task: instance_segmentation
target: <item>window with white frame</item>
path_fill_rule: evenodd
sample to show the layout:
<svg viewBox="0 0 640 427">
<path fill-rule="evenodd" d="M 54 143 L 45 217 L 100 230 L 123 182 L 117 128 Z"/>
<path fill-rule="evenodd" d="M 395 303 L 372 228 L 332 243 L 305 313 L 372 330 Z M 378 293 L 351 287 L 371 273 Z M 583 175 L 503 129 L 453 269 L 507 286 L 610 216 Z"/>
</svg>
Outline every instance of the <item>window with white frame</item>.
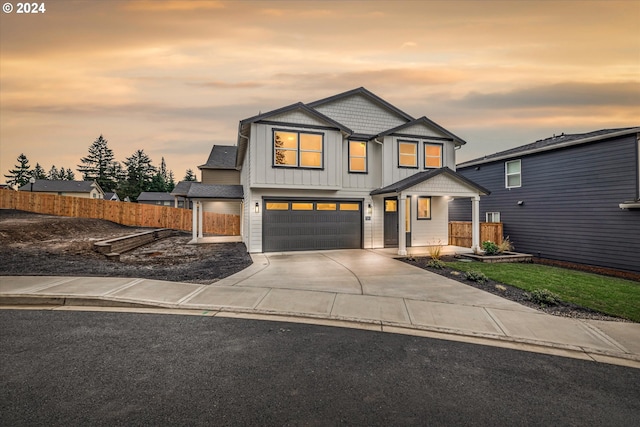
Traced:
<svg viewBox="0 0 640 427">
<path fill-rule="evenodd" d="M 274 130 L 273 135 L 274 166 L 279 167 L 290 167 L 313 168 L 321 169 L 323 166 L 323 134 L 295 131 Z"/>
<path fill-rule="evenodd" d="M 424 165 L 425 169 L 432 168 L 438 168 L 442 167 L 442 145 L 440 144 L 425 143 L 424 146 L 425 155 L 424 160 Z"/>
<path fill-rule="evenodd" d="M 486 212 L 486 222 L 495 223 L 499 223 L 500 221 L 500 212 Z"/>
<path fill-rule="evenodd" d="M 414 168 L 418 168 L 418 142 L 408 141 L 398 141 L 398 167 Z"/>
<path fill-rule="evenodd" d="M 512 188 L 521 187 L 522 183 L 521 168 L 521 160 L 515 160 L 511 161 L 505 162 L 505 182 L 506 188 Z"/>
</svg>

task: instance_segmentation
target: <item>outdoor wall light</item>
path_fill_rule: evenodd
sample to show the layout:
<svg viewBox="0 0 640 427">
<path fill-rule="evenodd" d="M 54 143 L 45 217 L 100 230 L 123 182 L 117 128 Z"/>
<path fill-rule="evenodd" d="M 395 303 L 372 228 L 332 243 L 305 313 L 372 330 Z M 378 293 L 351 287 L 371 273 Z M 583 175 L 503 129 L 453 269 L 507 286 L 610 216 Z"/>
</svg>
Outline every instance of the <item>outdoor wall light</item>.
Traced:
<svg viewBox="0 0 640 427">
<path fill-rule="evenodd" d="M 259 202 L 256 202 L 255 205 L 254 209 L 255 213 L 259 213 L 260 211 L 260 209 Z"/>
<path fill-rule="evenodd" d="M 518 205 L 520 206 L 524 204 L 524 201 L 518 201 L 517 204 Z"/>
<path fill-rule="evenodd" d="M 367 215 L 372 215 L 372 205 L 370 202 L 367 207 Z"/>
</svg>

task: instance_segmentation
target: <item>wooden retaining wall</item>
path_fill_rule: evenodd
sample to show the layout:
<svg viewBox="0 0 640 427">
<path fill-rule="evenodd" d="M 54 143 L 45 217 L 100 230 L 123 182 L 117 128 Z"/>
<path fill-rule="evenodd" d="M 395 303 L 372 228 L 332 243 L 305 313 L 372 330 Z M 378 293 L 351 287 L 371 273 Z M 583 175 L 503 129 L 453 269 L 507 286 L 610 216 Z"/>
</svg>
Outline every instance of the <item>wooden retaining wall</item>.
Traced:
<svg viewBox="0 0 640 427">
<path fill-rule="evenodd" d="M 454 221 L 449 222 L 449 245 L 471 248 L 472 244 L 472 222 Z M 491 241 L 497 244 L 501 243 L 503 239 L 503 223 L 480 223 L 480 243 L 487 241 Z"/>
<path fill-rule="evenodd" d="M 0 190 L 0 208 L 21 210 L 52 215 L 101 219 L 129 226 L 164 228 L 185 231 L 192 231 L 192 211 L 187 209 L 134 203 L 113 201 L 34 193 L 23 191 Z M 203 234 L 227 235 L 234 236 L 240 235 L 240 217 L 236 215 L 203 212 Z"/>
</svg>

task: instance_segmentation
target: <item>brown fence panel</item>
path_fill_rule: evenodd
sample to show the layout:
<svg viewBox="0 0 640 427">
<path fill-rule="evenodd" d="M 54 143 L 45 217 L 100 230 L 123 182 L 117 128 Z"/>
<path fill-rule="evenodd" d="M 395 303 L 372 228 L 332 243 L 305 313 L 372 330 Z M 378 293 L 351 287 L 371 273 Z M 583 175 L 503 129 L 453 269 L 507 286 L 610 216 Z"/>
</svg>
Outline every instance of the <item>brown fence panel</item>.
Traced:
<svg viewBox="0 0 640 427">
<path fill-rule="evenodd" d="M 472 222 L 453 221 L 449 223 L 449 245 L 471 248 L 472 244 Z M 503 223 L 480 223 L 480 242 L 489 241 L 500 243 L 503 239 Z"/>
<path fill-rule="evenodd" d="M 187 209 L 143 204 L 64 196 L 7 190 L 0 190 L 0 208 L 21 210 L 52 215 L 101 219 L 129 226 L 164 228 L 186 231 L 192 231 L 192 211 Z M 220 214 L 209 212 L 203 212 L 203 232 L 207 234 L 228 235 L 240 235 L 240 219 L 239 215 Z"/>
</svg>

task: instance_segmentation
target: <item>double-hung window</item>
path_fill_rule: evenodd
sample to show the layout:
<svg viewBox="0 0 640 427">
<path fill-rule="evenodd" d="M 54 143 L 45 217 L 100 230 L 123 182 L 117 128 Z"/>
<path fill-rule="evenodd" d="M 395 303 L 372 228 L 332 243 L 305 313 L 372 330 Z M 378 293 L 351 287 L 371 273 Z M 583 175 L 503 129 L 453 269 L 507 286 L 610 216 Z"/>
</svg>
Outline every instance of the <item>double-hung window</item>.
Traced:
<svg viewBox="0 0 640 427">
<path fill-rule="evenodd" d="M 367 173 L 367 143 L 359 141 L 349 141 L 349 172 L 354 173 Z"/>
<path fill-rule="evenodd" d="M 505 182 L 506 188 L 514 188 L 521 187 L 522 183 L 521 168 L 521 160 L 514 160 L 505 162 Z"/>
<path fill-rule="evenodd" d="M 442 145 L 440 144 L 425 143 L 424 146 L 425 157 L 424 158 L 424 165 L 425 169 L 432 168 L 438 168 L 442 167 Z"/>
<path fill-rule="evenodd" d="M 323 150 L 324 146 L 323 139 L 323 134 L 298 131 L 291 131 L 275 130 L 273 133 L 273 143 L 274 166 L 281 167 L 289 167 L 312 168 L 320 169 L 323 168 Z"/>
<path fill-rule="evenodd" d="M 408 141 L 398 141 L 398 167 L 414 168 L 418 168 L 418 142 Z"/>
<path fill-rule="evenodd" d="M 500 221 L 500 212 L 486 212 L 486 222 L 495 223 L 499 223 Z"/>
</svg>

